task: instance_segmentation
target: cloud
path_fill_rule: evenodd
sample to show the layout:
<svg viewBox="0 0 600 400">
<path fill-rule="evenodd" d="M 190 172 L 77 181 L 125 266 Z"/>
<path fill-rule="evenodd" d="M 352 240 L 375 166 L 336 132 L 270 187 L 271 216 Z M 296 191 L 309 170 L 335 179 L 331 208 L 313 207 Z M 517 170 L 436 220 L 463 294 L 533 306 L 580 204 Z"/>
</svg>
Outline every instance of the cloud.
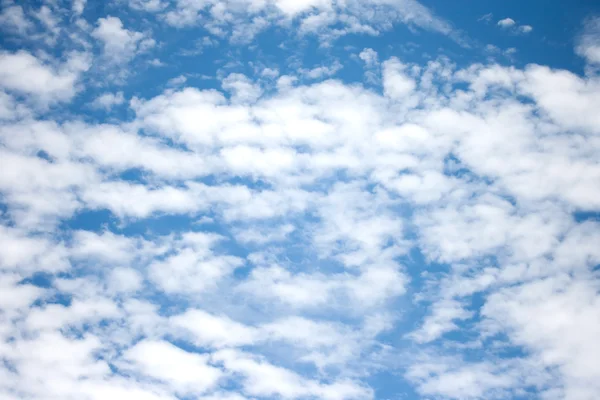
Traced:
<svg viewBox="0 0 600 400">
<path fill-rule="evenodd" d="M 598 44 L 600 36 L 600 18 L 597 17 L 588 19 L 584 24 L 583 31 L 579 37 L 575 52 L 582 57 L 591 65 L 595 65 L 600 64 L 600 47 Z"/>
<path fill-rule="evenodd" d="M 504 18 L 506 19 L 499 20 L 497 24 L 499 26 L 502 28 L 508 28 L 513 27 L 516 23 L 513 19 L 509 18 Z"/>
<path fill-rule="evenodd" d="M 458 32 L 454 30 L 450 23 L 436 16 L 425 6 L 414 0 L 404 0 L 399 2 L 379 1 L 338 3 L 327 0 L 294 1 L 282 0 L 264 1 L 244 0 L 242 3 L 230 1 L 224 3 L 177 1 L 174 9 L 168 11 L 163 15 L 168 24 L 179 27 L 196 25 L 205 21 L 205 27 L 212 33 L 218 36 L 228 35 L 235 42 L 245 43 L 271 25 L 298 25 L 302 34 L 317 34 L 325 41 L 351 33 L 366 33 L 375 35 L 382 30 L 388 30 L 390 22 L 406 24 L 446 35 L 461 43 L 466 43 Z M 343 29 L 334 29 L 335 24 L 341 24 Z M 377 12 L 365 12 L 369 9 L 375 9 Z"/>
<path fill-rule="evenodd" d="M 355 32 L 379 34 L 399 22 L 452 35 L 455 30 L 416 2 L 282 2 L 165 2 L 131 2 L 131 14 L 144 10 L 144 21 L 107 15 L 86 26 L 87 10 L 75 11 L 80 43 L 60 42 L 54 52 L 31 48 L 0 53 L 0 358 L 0 397 L 10 399 L 173 399 L 236 400 L 259 398 L 352 400 L 380 398 L 382 387 L 430 399 L 497 399 L 530 396 L 573 400 L 592 398 L 598 391 L 598 294 L 600 175 L 597 158 L 600 147 L 598 77 L 534 64 L 523 67 L 453 60 L 440 56 L 418 64 L 373 41 L 372 48 L 352 47 L 333 64 L 315 57 L 304 64 L 293 63 L 298 58 L 271 60 L 262 47 L 228 47 L 218 59 L 177 58 L 179 50 L 155 45 L 166 68 L 147 72 L 134 59 L 151 46 L 150 33 L 174 33 L 168 24 L 201 24 L 217 36 L 247 39 L 271 27 L 300 49 L 330 52 L 305 36 L 290 36 L 288 27 L 329 39 Z M 57 14 L 39 7 L 36 23 L 51 32 Z M 198 69 L 214 72 L 215 81 L 171 81 L 171 77 L 194 76 Z M 585 34 L 576 48 L 591 63 Z M 137 75 L 118 75 L 131 66 Z"/>
<path fill-rule="evenodd" d="M 57 102 L 66 102 L 72 99 L 79 90 L 78 84 L 81 74 L 90 67 L 90 60 L 88 55 L 84 53 L 71 53 L 66 61 L 60 65 L 52 65 L 39 59 L 27 51 L 22 50 L 13 53 L 5 52 L 0 53 L 0 86 L 7 90 L 32 97 L 30 102 L 44 107 Z"/>
<path fill-rule="evenodd" d="M 29 106 L 26 105 L 19 102 L 11 95 L 2 91 L 0 94 L 0 120 L 7 121 L 18 119 L 21 119 L 29 115 L 31 115 L 32 111 Z"/>
<path fill-rule="evenodd" d="M 373 49 L 369 48 L 368 48 L 363 49 L 359 54 L 359 58 L 365 62 L 366 67 L 370 68 L 378 64 L 378 54 Z"/>
<path fill-rule="evenodd" d="M 531 32 L 532 30 L 533 32 L 533 27 L 529 25 L 522 25 L 518 28 L 522 33 L 526 34 Z"/>
<path fill-rule="evenodd" d="M 81 15 L 83 12 L 87 3 L 87 0 L 73 0 L 72 3 L 72 9 L 74 14 L 77 15 Z"/>
<path fill-rule="evenodd" d="M 369 82 L 375 84 L 379 82 L 380 78 L 380 64 L 377 52 L 370 48 L 366 48 L 360 52 L 358 56 L 365 64 L 365 79 Z"/>
<path fill-rule="evenodd" d="M 490 23 L 492 21 L 493 15 L 492 13 L 488 13 L 479 17 L 477 21 L 482 21 L 486 23 Z"/>
<path fill-rule="evenodd" d="M 464 365 L 460 360 L 450 358 L 436 357 L 429 356 L 417 364 L 408 368 L 407 378 L 416 383 L 418 392 L 424 396 L 435 396 L 446 399 L 481 398 L 506 398 L 512 395 L 510 389 L 518 384 L 518 375 L 511 371 L 506 369 L 502 362 L 483 362 Z"/>
<path fill-rule="evenodd" d="M 219 281 L 225 278 L 237 268 L 243 265 L 243 260 L 237 257 L 215 255 L 210 248 L 213 243 L 220 239 L 214 235 L 208 235 L 195 234 L 183 238 L 183 244 L 176 254 L 168 257 L 163 261 L 152 263 L 149 267 L 150 277 L 158 287 L 168 293 L 197 294 L 215 288 Z"/>
<path fill-rule="evenodd" d="M 165 341 L 157 341 L 145 340 L 138 343 L 127 351 L 123 357 L 123 369 L 144 375 L 164 382 L 175 389 L 177 393 L 183 395 L 200 394 L 210 389 L 216 385 L 223 372 L 209 364 L 209 358 L 205 355 L 193 354 L 185 351 Z"/>
<path fill-rule="evenodd" d="M 23 8 L 19 5 L 12 4 L 8 3 L 10 6 L 3 8 L 2 12 L 0 15 L 0 21 L 3 27 L 2 29 L 6 31 L 11 31 L 18 34 L 22 36 L 26 34 L 34 29 L 34 25 L 30 19 L 25 15 Z"/>
<path fill-rule="evenodd" d="M 598 306 L 596 281 L 573 280 L 564 275 L 558 276 L 500 291 L 490 297 L 483 310 L 484 315 L 493 321 L 494 330 L 501 326 L 508 328 L 516 344 L 523 344 L 533 352 L 533 358 L 547 369 L 558 367 L 563 385 L 562 394 L 565 398 L 591 398 L 598 390 L 597 378 L 598 372 L 594 361 L 597 356 L 593 342 L 595 333 L 598 332 L 600 322 L 595 311 Z"/>
<path fill-rule="evenodd" d="M 167 6 L 167 3 L 161 0 L 133 0 L 128 2 L 129 7 L 135 10 L 150 12 L 156 12 L 164 10 Z"/>
<path fill-rule="evenodd" d="M 97 97 L 91 104 L 92 108 L 101 109 L 109 110 L 116 106 L 123 104 L 125 100 L 124 96 L 122 91 L 115 93 L 105 93 Z"/>
<path fill-rule="evenodd" d="M 258 329 L 250 327 L 232 320 L 226 316 L 215 316 L 204 311 L 196 309 L 197 310 L 189 310 L 184 313 L 171 318 L 170 323 L 180 335 L 184 330 L 191 337 L 191 341 L 198 347 L 209 348 L 234 347 L 254 344 L 259 339 L 258 334 Z"/>
<path fill-rule="evenodd" d="M 183 84 L 187 81 L 187 77 L 183 75 L 182 75 L 175 77 L 166 82 L 168 86 L 179 86 Z"/>
<path fill-rule="evenodd" d="M 373 397 L 369 390 L 349 381 L 330 384 L 325 384 L 305 379 L 289 370 L 279 367 L 245 353 L 233 350 L 221 350 L 215 354 L 215 360 L 223 364 L 224 368 L 241 375 L 243 379 L 243 391 L 249 395 L 262 397 L 273 396 L 292 399 L 313 396 L 317 396 L 324 399 L 364 399 Z"/>
<path fill-rule="evenodd" d="M 307 69 L 301 68 L 298 72 L 305 77 L 311 79 L 322 79 L 325 77 L 329 77 L 334 75 L 343 68 L 343 65 L 337 60 L 331 64 L 333 65 L 327 66 L 323 66 L 315 67 L 311 69 Z"/>
<path fill-rule="evenodd" d="M 446 333 L 459 329 L 454 321 L 468 319 L 472 317 L 473 313 L 466 310 L 464 305 L 453 299 L 436 302 L 432 308 L 431 313 L 425 320 L 422 326 L 416 331 L 411 333 L 410 337 L 418 343 L 426 343 L 437 339 L 441 337 Z"/>
<path fill-rule="evenodd" d="M 383 84 L 386 95 L 393 99 L 400 99 L 408 97 L 416 87 L 415 81 L 408 74 L 404 73 L 406 68 L 397 58 L 393 58 L 383 63 Z"/>
<path fill-rule="evenodd" d="M 118 17 L 108 16 L 107 17 L 98 19 L 95 27 L 91 34 L 92 37 L 97 40 L 102 47 L 102 54 L 104 65 L 100 64 L 99 68 L 104 75 L 108 71 L 112 71 L 112 73 L 104 77 L 121 83 L 129 73 L 123 66 L 132 60 L 138 55 L 148 51 L 156 46 L 156 41 L 152 38 L 148 32 L 140 32 L 126 29 L 121 21 Z"/>
<path fill-rule="evenodd" d="M 239 102 L 243 103 L 252 102 L 258 99 L 262 93 L 262 89 L 257 85 L 252 82 L 243 74 L 234 73 L 227 76 L 222 82 L 222 86 L 224 90 L 229 91 L 232 95 L 231 100 L 235 102 Z"/>
<path fill-rule="evenodd" d="M 506 30 L 510 30 L 515 33 L 520 34 L 527 34 L 533 31 L 533 27 L 530 25 L 518 25 L 516 21 L 511 18 L 505 18 L 497 22 L 497 25 L 501 28 Z"/>
</svg>

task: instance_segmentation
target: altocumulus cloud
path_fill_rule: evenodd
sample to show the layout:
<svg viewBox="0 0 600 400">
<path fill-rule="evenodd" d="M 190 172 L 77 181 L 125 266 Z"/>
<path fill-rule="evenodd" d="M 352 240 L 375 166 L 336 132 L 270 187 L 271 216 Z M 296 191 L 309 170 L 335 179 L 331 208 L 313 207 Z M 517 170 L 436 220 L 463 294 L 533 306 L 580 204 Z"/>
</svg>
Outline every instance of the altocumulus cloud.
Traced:
<svg viewBox="0 0 600 400">
<path fill-rule="evenodd" d="M 107 2 L 61 1 L 22 3 L 3 1 L 0 72 L 0 398 L 4 399 L 59 400 L 430 399 L 544 399 L 593 400 L 600 394 L 600 222 L 600 78 L 598 73 L 598 19 L 581 14 L 569 49 L 559 56 L 571 58 L 569 70 L 557 59 L 489 58 L 496 32 L 468 31 L 483 10 L 472 10 L 472 20 L 454 20 L 442 3 L 432 9 L 414 0 L 328 1 L 190 1 L 144 0 Z M 544 45 L 531 36 L 507 38 L 520 55 Z M 528 17 L 511 11 L 519 21 Z"/>
</svg>

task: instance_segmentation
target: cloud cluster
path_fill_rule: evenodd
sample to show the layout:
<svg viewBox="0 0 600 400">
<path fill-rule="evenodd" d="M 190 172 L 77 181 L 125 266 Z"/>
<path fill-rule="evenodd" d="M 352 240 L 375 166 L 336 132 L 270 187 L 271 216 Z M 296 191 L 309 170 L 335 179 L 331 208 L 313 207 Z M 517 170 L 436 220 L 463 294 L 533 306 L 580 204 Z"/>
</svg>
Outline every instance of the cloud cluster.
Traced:
<svg viewBox="0 0 600 400">
<path fill-rule="evenodd" d="M 511 18 L 505 18 L 503 19 L 498 21 L 497 24 L 500 28 L 505 29 L 509 29 L 515 32 L 517 32 L 523 34 L 527 34 L 533 31 L 533 27 L 530 25 L 517 25 L 517 22 Z"/>
<path fill-rule="evenodd" d="M 393 23 L 401 23 L 446 35 L 459 42 L 464 43 L 462 35 L 454 29 L 450 23 L 436 16 L 427 8 L 415 0 L 402 0 L 398 1 L 380 0 L 359 1 L 309 0 L 296 1 L 286 0 L 198 1 L 178 0 L 172 3 L 153 1 L 144 4 L 156 4 L 156 7 L 141 7 L 147 11 L 158 13 L 167 24 L 178 27 L 187 27 L 201 25 L 213 35 L 227 37 L 233 42 L 249 42 L 259 33 L 272 26 L 293 27 L 299 35 L 318 35 L 325 43 L 338 37 L 352 33 L 374 35 L 389 29 Z M 141 2 L 132 2 L 132 7 L 139 7 Z"/>
<path fill-rule="evenodd" d="M 0 52 L 0 397 L 4 399 L 168 399 L 235 400 L 268 398 L 345 400 L 382 398 L 376 376 L 383 371 L 427 399 L 499 399 L 525 397 L 574 400 L 592 399 L 600 390 L 597 337 L 600 332 L 600 249 L 600 165 L 600 78 L 591 70 L 585 76 L 532 63 L 524 68 L 473 63 L 458 67 L 443 56 L 421 65 L 365 48 L 354 56 L 363 62 L 367 84 L 330 79 L 343 63 L 296 69 L 296 75 L 280 75 L 280 70 L 261 68 L 259 73 L 219 73 L 216 88 L 194 86 L 187 78 L 161 82 L 148 92 L 125 86 L 129 73 L 120 73 L 136 56 L 157 47 L 149 29 L 127 27 L 121 18 L 106 15 L 86 26 L 79 49 L 51 53 L 23 49 Z M 156 13 L 173 25 L 203 24 L 215 34 L 249 39 L 267 24 L 296 24 L 300 33 L 339 29 L 370 33 L 396 20 L 451 35 L 452 29 L 417 2 L 215 1 L 131 1 L 131 9 Z M 50 8 L 28 9 L 8 2 L 1 16 L 15 36 L 42 28 L 29 24 L 34 10 L 47 31 L 57 30 Z M 594 21 L 590 21 L 576 49 L 593 66 Z M 76 19 L 85 12 L 85 1 L 71 4 Z M 84 92 L 94 84 L 99 88 L 93 96 Z M 74 98 L 88 94 L 82 108 Z"/>
</svg>

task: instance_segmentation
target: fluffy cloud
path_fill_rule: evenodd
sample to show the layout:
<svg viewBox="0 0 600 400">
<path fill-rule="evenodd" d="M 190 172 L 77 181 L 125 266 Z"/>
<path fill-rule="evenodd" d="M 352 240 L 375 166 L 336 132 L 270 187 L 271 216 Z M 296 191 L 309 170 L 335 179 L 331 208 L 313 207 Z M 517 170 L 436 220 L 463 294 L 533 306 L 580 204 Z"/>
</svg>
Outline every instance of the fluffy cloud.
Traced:
<svg viewBox="0 0 600 400">
<path fill-rule="evenodd" d="M 84 53 L 72 53 L 67 61 L 60 65 L 52 65 L 41 60 L 25 50 L 21 50 L 13 53 L 9 52 L 0 52 L 0 87 L 23 95 L 30 96 L 32 103 L 44 106 L 58 102 L 63 102 L 71 100 L 78 90 L 78 81 L 82 73 L 90 67 L 89 57 Z"/>
<path fill-rule="evenodd" d="M 97 97 L 91 104 L 93 108 L 109 110 L 115 106 L 123 104 L 125 100 L 122 91 L 115 93 L 105 93 Z"/>
<path fill-rule="evenodd" d="M 177 0 L 173 8 L 167 8 L 163 18 L 170 24 L 179 27 L 203 24 L 213 34 L 220 36 L 228 35 L 233 42 L 247 42 L 270 25 L 298 26 L 301 34 L 319 34 L 322 40 L 328 41 L 337 37 L 352 33 L 365 33 L 376 36 L 380 31 L 389 29 L 390 22 L 401 23 L 440 33 L 448 36 L 461 43 L 465 42 L 460 34 L 454 30 L 450 23 L 436 16 L 427 8 L 415 0 L 390 1 L 346 2 L 336 2 L 329 0 L 308 0 L 300 1 L 278 0 L 261 1 L 251 0 L 218 2 L 212 1 L 189 1 Z M 336 24 L 341 25 L 341 29 L 335 28 Z"/>
<path fill-rule="evenodd" d="M 170 387 L 174 387 L 178 394 L 201 394 L 216 385 L 223 372 L 208 364 L 209 360 L 207 356 L 187 352 L 165 341 L 153 341 L 145 340 L 128 349 L 123 358 L 124 365 L 123 369 L 130 370 L 166 383 Z"/>
<path fill-rule="evenodd" d="M 581 56 L 585 58 L 587 62 L 593 65 L 600 64 L 600 46 L 598 45 L 600 37 L 600 18 L 596 17 L 597 18 L 591 18 L 585 23 L 583 31 L 578 41 L 576 52 Z"/>
<path fill-rule="evenodd" d="M 584 75 L 534 64 L 522 67 L 466 62 L 459 67 L 444 56 L 419 64 L 379 46 L 344 48 L 353 57 L 332 63 L 300 62 L 297 56 L 275 63 L 267 57 L 245 60 L 242 54 L 259 50 L 253 45 L 231 48 L 203 64 L 182 60 L 149 37 L 166 31 L 180 39 L 170 26 L 200 25 L 215 35 L 250 44 L 254 35 L 273 26 L 300 35 L 276 48 L 283 53 L 291 42 L 309 46 L 306 35 L 313 32 L 325 41 L 351 33 L 379 34 L 399 22 L 459 38 L 452 27 L 415 1 L 338 2 L 300 1 L 193 2 L 132 1 L 128 12 L 150 12 L 142 23 L 123 14 L 86 21 L 85 1 L 69 4 L 80 36 L 64 42 L 39 42 L 44 49 L 11 49 L 0 53 L 0 345 L 0 396 L 9 399 L 174 399 L 235 400 L 259 398 L 352 400 L 382 398 L 379 371 L 391 376 L 388 386 L 412 385 L 418 396 L 445 399 L 497 399 L 529 396 L 573 400 L 589 400 L 600 390 L 595 341 L 600 332 L 598 291 L 600 182 L 599 80 L 592 67 Z M 58 5 L 32 10 L 9 4 L 1 15 L 14 36 L 42 28 L 60 38 L 73 33 L 54 19 Z M 164 60 L 164 69 L 148 77 L 134 58 L 152 47 Z M 575 50 L 593 66 L 594 20 L 589 20 Z M 527 33 L 532 30 L 510 19 L 498 24 Z M 321 40 L 313 50 L 330 52 Z M 364 74 L 369 84 L 349 81 Z M 351 59 L 365 63 L 357 71 Z"/>
<path fill-rule="evenodd" d="M 516 23 L 513 19 L 509 18 L 504 18 L 506 19 L 499 20 L 497 24 L 501 27 L 504 28 L 506 28 L 513 27 Z"/>
<path fill-rule="evenodd" d="M 530 25 L 518 25 L 514 19 L 510 18 L 506 18 L 498 21 L 497 24 L 498 26 L 503 29 L 512 31 L 513 33 L 522 34 L 528 34 L 533 31 L 533 27 Z"/>
<path fill-rule="evenodd" d="M 93 37 L 100 41 L 103 47 L 103 55 L 114 62 L 120 62 L 129 60 L 138 52 L 153 47 L 155 43 L 153 39 L 147 37 L 143 33 L 129 30 L 124 27 L 122 21 L 117 17 L 107 16 L 109 17 L 99 19 L 96 27 L 92 33 Z"/>
</svg>

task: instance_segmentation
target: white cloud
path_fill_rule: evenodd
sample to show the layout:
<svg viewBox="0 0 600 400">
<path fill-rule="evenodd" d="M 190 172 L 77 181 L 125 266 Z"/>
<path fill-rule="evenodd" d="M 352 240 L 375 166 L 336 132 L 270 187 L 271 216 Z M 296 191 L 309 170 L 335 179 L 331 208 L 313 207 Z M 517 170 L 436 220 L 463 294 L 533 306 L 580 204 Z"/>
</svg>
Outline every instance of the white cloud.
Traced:
<svg viewBox="0 0 600 400">
<path fill-rule="evenodd" d="M 49 7 L 44 5 L 38 11 L 34 13 L 35 18 L 43 25 L 44 25 L 48 32 L 53 36 L 58 35 L 61 29 L 59 25 L 61 21 L 59 19 L 53 12 Z"/>
<path fill-rule="evenodd" d="M 30 32 L 34 29 L 34 24 L 25 14 L 23 8 L 19 5 L 12 4 L 8 1 L 8 6 L 3 8 L 2 12 L 0 15 L 0 23 L 2 26 L 2 30 L 16 33 L 22 36 Z"/>
<path fill-rule="evenodd" d="M 504 18 L 506 19 L 499 20 L 497 24 L 499 26 L 502 28 L 508 28 L 513 27 L 516 23 L 513 19 L 509 18 Z"/>
<path fill-rule="evenodd" d="M 243 264 L 243 260 L 235 256 L 213 254 L 211 249 L 221 238 L 214 235 L 205 235 L 208 237 L 202 239 L 203 243 L 199 246 L 191 245 L 185 245 L 175 254 L 168 257 L 163 261 L 156 262 L 150 265 L 150 275 L 156 286 L 168 293 L 178 293 L 191 295 L 196 294 L 215 288 L 219 281 L 225 278 Z"/>
<path fill-rule="evenodd" d="M 139 168 L 166 179 L 201 176 L 205 176 L 209 172 L 209 165 L 199 155 L 183 151 L 178 151 L 167 146 L 160 141 L 152 138 L 143 138 L 119 127 L 108 125 L 94 126 L 76 123 L 65 126 L 63 139 L 72 140 L 73 149 L 74 156 L 91 158 L 100 165 L 119 171 L 124 171 L 131 168 Z"/>
<path fill-rule="evenodd" d="M 376 51 L 370 48 L 364 48 L 359 54 L 359 58 L 364 61 L 367 68 L 370 68 L 375 66 L 379 64 L 378 55 Z"/>
<path fill-rule="evenodd" d="M 493 15 L 492 13 L 488 13 L 478 18 L 478 21 L 484 21 L 482 22 L 488 23 L 492 21 Z"/>
<path fill-rule="evenodd" d="M 533 27 L 530 25 L 522 25 L 518 27 L 519 31 L 525 34 L 529 33 L 533 31 Z"/>
<path fill-rule="evenodd" d="M 24 312 L 41 294 L 42 290 L 32 285 L 20 285 L 18 284 L 21 279 L 20 275 L 5 273 L 3 273 L 0 277 L 0 305 L 2 307 L 5 319 L 14 318 L 14 314 L 18 314 Z M 3 326 L 0 332 L 3 340 L 4 336 L 10 328 Z M 3 259 L 0 263 L 4 268 L 5 263 Z"/>
<path fill-rule="evenodd" d="M 184 313 L 170 318 L 170 325 L 181 333 L 179 330 L 183 330 L 188 333 L 192 342 L 199 347 L 221 348 L 222 347 L 234 347 L 253 344 L 258 338 L 258 330 L 232 320 L 226 316 L 218 316 L 210 314 L 202 310 L 197 310 L 190 309 Z"/>
<path fill-rule="evenodd" d="M 162 381 L 175 388 L 176 392 L 183 395 L 190 394 L 200 394 L 215 386 L 222 375 L 219 369 L 209 365 L 209 358 L 205 355 L 190 353 L 165 341 L 157 341 L 145 340 L 138 343 L 126 352 L 123 358 L 126 364 L 122 367 Z"/>
<path fill-rule="evenodd" d="M 124 63 L 134 58 L 136 54 L 143 52 L 155 46 L 155 41 L 145 33 L 135 31 L 126 29 L 121 20 L 117 17 L 109 16 L 105 18 L 99 18 L 96 27 L 91 34 L 96 39 L 101 42 L 103 49 L 103 54 L 111 63 Z"/>
<path fill-rule="evenodd" d="M 254 301 L 270 302 L 275 301 L 280 304 L 298 309 L 317 309 L 326 305 L 333 310 L 350 308 L 359 313 L 385 303 L 405 292 L 406 278 L 398 269 L 391 266 L 372 267 L 361 274 L 353 276 L 348 274 L 326 275 L 319 273 L 311 273 L 293 274 L 278 266 L 255 268 L 247 281 L 241 284 L 239 288 L 242 292 L 251 294 Z"/>
<path fill-rule="evenodd" d="M 317 9 L 326 9 L 330 7 L 330 2 L 327 0 L 306 0 L 302 1 L 282 0 L 275 0 L 275 5 L 285 14 L 289 17 L 293 17 L 301 13 L 305 12 L 314 8 Z"/>
<path fill-rule="evenodd" d="M 274 68 L 264 68 L 261 72 L 261 76 L 268 78 L 274 79 L 278 77 L 279 77 L 280 73 L 278 69 Z"/>
<path fill-rule="evenodd" d="M 123 293 L 127 293 L 134 292 L 138 290 L 142 287 L 142 277 L 135 269 L 119 267 L 114 269 L 111 272 L 109 279 L 109 285 L 114 292 Z"/>
<path fill-rule="evenodd" d="M 124 236 L 118 235 L 108 231 L 98 234 L 94 232 L 84 231 L 75 231 L 73 234 L 71 256 L 75 258 L 86 260 L 99 260 L 108 263 L 127 264 L 136 256 L 135 252 L 137 244 L 135 240 Z"/>
<path fill-rule="evenodd" d="M 44 230 L 47 224 L 52 226 L 56 219 L 70 215 L 79 208 L 79 202 L 71 190 L 76 187 L 97 181 L 96 169 L 81 164 L 79 168 L 73 168 L 74 163 L 68 162 L 61 162 L 51 163 L 38 157 L 29 157 L 3 151 L 0 160 L 0 189 L 5 195 L 5 202 L 10 205 L 14 212 L 12 216 L 17 223 L 22 226 L 40 230 Z"/>
<path fill-rule="evenodd" d="M 149 188 L 144 185 L 121 182 L 105 182 L 86 188 L 81 197 L 92 209 L 110 209 L 116 216 L 123 217 L 145 218 L 158 211 L 175 214 L 192 212 L 206 208 L 206 204 L 194 201 L 194 196 L 186 190 L 173 187 Z"/>
<path fill-rule="evenodd" d="M 600 65 L 600 16 L 595 18 L 591 18 L 585 22 L 583 31 L 578 39 L 578 42 L 576 48 L 576 53 L 586 59 L 587 62 L 592 65 Z"/>
<path fill-rule="evenodd" d="M 413 78 L 406 74 L 406 66 L 396 58 L 392 58 L 383 63 L 383 83 L 385 94 L 389 97 L 396 100 L 404 99 L 410 95 L 416 87 L 416 84 Z"/>
<path fill-rule="evenodd" d="M 507 329 L 514 343 L 524 345 L 533 352 L 534 359 L 546 368 L 559 367 L 564 388 L 563 396 L 568 399 L 591 398 L 600 390 L 597 378 L 600 372 L 595 361 L 598 357 L 595 339 L 600 331 L 600 320 L 597 312 L 599 304 L 597 280 L 573 279 L 563 275 L 502 290 L 490 296 L 482 311 L 484 316 L 494 321 L 496 329 Z"/>
<path fill-rule="evenodd" d="M 92 108 L 110 110 L 115 106 L 123 104 L 125 101 L 125 99 L 122 91 L 114 93 L 105 93 L 97 97 L 91 104 Z"/>
<path fill-rule="evenodd" d="M 179 75 L 179 76 L 172 78 L 167 81 L 167 86 L 180 86 L 186 83 L 187 79 L 187 77 L 183 75 Z"/>
<path fill-rule="evenodd" d="M 440 338 L 444 334 L 459 329 L 454 321 L 468 319 L 472 317 L 473 313 L 466 310 L 464 305 L 455 300 L 449 300 L 445 299 L 435 303 L 431 310 L 431 314 L 426 317 L 422 326 L 416 331 L 411 333 L 410 337 L 418 343 L 426 343 Z"/>
<path fill-rule="evenodd" d="M 305 379 L 292 371 L 276 366 L 245 353 L 234 350 L 222 350 L 214 354 L 215 360 L 223 364 L 224 368 L 241 375 L 243 379 L 243 391 L 252 396 L 278 396 L 285 399 L 292 399 L 315 396 L 324 399 L 338 400 L 351 399 L 369 399 L 373 397 L 371 391 L 352 382 L 335 382 L 331 384 L 322 384 L 318 382 Z"/>
<path fill-rule="evenodd" d="M 167 3 L 161 0 L 131 0 L 127 2 L 131 8 L 136 10 L 140 10 L 148 12 L 157 12 L 165 9 L 168 5 Z"/>
<path fill-rule="evenodd" d="M 262 95 L 262 89 L 258 85 L 253 83 L 249 78 L 242 74 L 234 73 L 227 76 L 222 82 L 223 89 L 231 93 L 231 101 L 234 102 L 246 103 L 255 101 Z"/>
<path fill-rule="evenodd" d="M 511 388 L 518 386 L 519 376 L 506 368 L 501 361 L 491 362 L 486 361 L 477 363 L 465 364 L 459 360 L 446 358 L 439 356 L 428 355 L 425 359 L 421 360 L 410 367 L 407 372 L 407 378 L 416 384 L 418 392 L 424 396 L 433 396 L 446 399 L 499 399 L 511 397 Z"/>
<path fill-rule="evenodd" d="M 322 79 L 325 77 L 329 77 L 334 75 L 343 68 L 343 65 L 337 60 L 329 66 L 323 66 L 315 67 L 311 69 L 300 69 L 298 72 L 305 77 L 311 79 Z"/>
<path fill-rule="evenodd" d="M 30 115 L 32 112 L 29 107 L 17 101 L 13 96 L 6 93 L 2 91 L 0 94 L 0 120 L 7 121 L 21 119 Z"/>
<path fill-rule="evenodd" d="M 599 389 L 594 344 L 598 333 L 598 223 L 577 221 L 572 212 L 598 212 L 598 78 L 533 65 L 523 68 L 475 64 L 460 70 L 443 58 L 417 66 L 392 58 L 382 62 L 382 88 L 329 80 L 308 85 L 291 76 L 280 77 L 278 88 L 260 86 L 266 82 L 234 72 L 220 82 L 230 97 L 215 89 L 182 88 L 131 100 L 134 115 L 127 121 L 98 123 L 67 113 L 36 120 L 25 112 L 7 118 L 0 129 L 0 189 L 3 205 L 0 217 L 0 338 L 0 355 L 6 364 L 0 369 L 0 395 L 16 393 L 25 398 L 90 398 L 174 399 L 178 396 L 237 400 L 249 397 L 368 399 L 376 396 L 366 383 L 375 371 L 386 370 L 412 381 L 420 396 L 442 398 L 513 398 L 533 389 L 570 400 L 591 398 Z M 5 102 L 9 115 L 24 95 L 69 100 L 80 75 L 24 51 L 3 54 Z M 111 16 L 101 21 L 94 33 L 116 54 L 128 47 L 138 51 L 145 34 L 127 30 Z M 297 18 L 309 17 L 325 3 L 281 4 L 281 13 Z M 44 79 L 23 83 L 13 61 Z M 359 57 L 370 67 L 380 66 L 375 51 L 364 50 Z M 411 339 L 410 354 L 398 348 L 392 336 Z M 210 8 L 227 22 L 230 3 Z M 423 305 L 416 322 L 403 317 Z M 98 224 L 96 210 L 108 211 L 110 217 Z M 140 173 L 139 180 L 122 177 L 130 169 Z M 411 260 L 417 247 L 426 265 Z M 78 224 L 96 225 L 96 231 L 77 229 Z M 73 73 L 77 77 L 62 83 L 59 77 Z M 120 92 L 113 93 L 104 104 L 112 104 Z M 501 358 L 499 351 L 521 349 Z M 456 330 L 461 339 L 446 340 Z"/>
<path fill-rule="evenodd" d="M 87 3 L 87 0 L 72 0 L 72 10 L 75 15 L 78 16 L 82 14 L 84 10 Z"/>
<path fill-rule="evenodd" d="M 36 271 L 42 271 L 55 272 L 68 270 L 70 266 L 66 257 L 66 253 L 65 248 L 61 244 L 55 243 L 47 238 L 36 236 L 30 236 L 25 232 L 19 229 L 1 226 L 0 231 L 2 233 L 0 241 L 4 250 L 0 255 L 0 263 L 4 271 L 17 271 L 24 274 Z"/>
<path fill-rule="evenodd" d="M 415 0 L 404 0 L 400 2 L 387 1 L 347 2 L 342 3 L 329 0 L 292 1 L 286 0 L 258 1 L 251 0 L 218 2 L 210 1 L 188 1 L 178 0 L 174 9 L 166 12 L 163 17 L 171 25 L 180 27 L 194 25 L 204 22 L 207 29 L 212 33 L 219 36 L 230 34 L 233 41 L 246 43 L 268 26 L 274 24 L 289 23 L 289 20 L 296 20 L 300 25 L 300 33 L 305 34 L 317 34 L 326 42 L 334 38 L 351 33 L 364 33 L 375 35 L 381 30 L 387 30 L 392 23 L 402 23 L 447 35 L 463 45 L 464 40 L 452 27 L 448 22 L 436 16 L 426 7 Z M 382 12 L 369 12 L 373 7 Z M 341 29 L 333 28 L 337 24 L 341 24 Z"/>
<path fill-rule="evenodd" d="M 63 102 L 71 100 L 78 90 L 78 82 L 82 73 L 86 71 L 90 65 L 89 57 L 83 53 L 72 53 L 64 64 L 54 66 L 42 61 L 27 51 L 22 50 L 14 53 L 4 52 L 0 53 L 0 86 L 8 90 L 30 96 L 33 103 L 45 106 L 57 102 Z"/>
<path fill-rule="evenodd" d="M 243 228 L 236 231 L 235 236 L 236 240 L 243 243 L 250 243 L 260 245 L 268 243 L 285 241 L 291 233 L 295 231 L 295 227 L 291 224 L 281 225 L 283 226 L 262 228 L 253 227 Z"/>
<path fill-rule="evenodd" d="M 516 21 L 511 18 L 506 18 L 501 20 L 496 23 L 500 28 L 511 31 L 516 34 L 528 34 L 533 31 L 533 27 L 530 25 L 518 25 Z"/>
</svg>

